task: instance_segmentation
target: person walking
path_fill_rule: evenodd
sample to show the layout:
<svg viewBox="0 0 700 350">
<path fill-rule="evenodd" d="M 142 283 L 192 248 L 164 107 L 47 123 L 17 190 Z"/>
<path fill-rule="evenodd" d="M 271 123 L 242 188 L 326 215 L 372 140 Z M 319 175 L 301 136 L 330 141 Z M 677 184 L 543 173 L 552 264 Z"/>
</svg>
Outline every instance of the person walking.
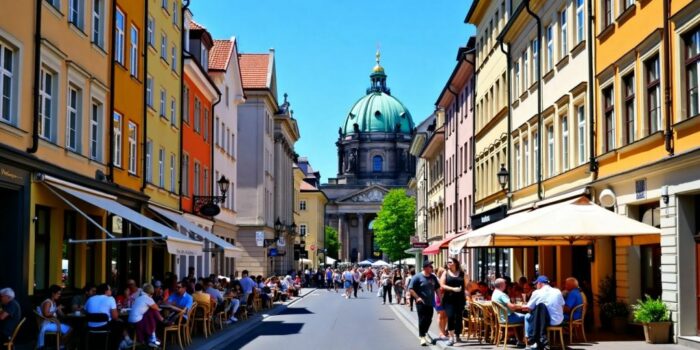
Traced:
<svg viewBox="0 0 700 350">
<path fill-rule="evenodd" d="M 372 269 L 373 268 L 367 268 L 366 272 L 365 273 L 366 282 L 370 293 L 373 292 L 374 277 L 374 273 Z"/>
<path fill-rule="evenodd" d="M 325 280 L 326 288 L 329 292 L 331 288 L 333 283 L 333 272 L 331 268 L 329 267 L 328 266 L 325 272 Z"/>
<path fill-rule="evenodd" d="M 415 275 L 411 280 L 409 287 L 409 292 L 416 302 L 416 308 L 418 316 L 418 323 L 420 346 L 428 346 L 428 341 L 426 335 L 432 322 L 433 314 L 433 307 L 435 299 L 435 293 L 439 285 L 439 281 L 433 273 L 433 262 L 429 260 L 423 261 L 423 271 Z"/>
<path fill-rule="evenodd" d="M 410 305 L 410 309 L 411 313 L 413 311 L 415 299 L 414 298 L 409 292 L 410 288 L 409 286 L 413 276 L 415 275 L 415 269 L 411 268 L 408 272 L 405 279 L 405 287 L 406 303 Z"/>
<path fill-rule="evenodd" d="M 380 277 L 382 288 L 383 304 L 386 304 L 386 300 L 388 295 L 389 303 L 390 305 L 392 302 L 392 297 L 391 290 L 392 280 L 391 275 L 388 268 L 384 268 L 384 269 Z"/>
<path fill-rule="evenodd" d="M 335 292 L 338 293 L 338 289 L 341 287 L 342 281 L 342 277 L 338 270 L 336 268 L 333 273 L 333 284 Z"/>
<path fill-rule="evenodd" d="M 439 285 L 436 289 L 435 298 L 435 310 L 438 314 L 439 340 L 444 340 L 448 339 L 447 334 L 447 315 L 443 306 L 443 290 Z M 446 268 L 439 267 L 436 273 L 436 277 L 439 281 L 445 273 Z"/>
<path fill-rule="evenodd" d="M 353 282 L 352 284 L 354 297 L 357 298 L 357 292 L 360 285 L 360 277 L 361 275 L 357 268 L 358 267 L 354 267 L 352 271 L 353 278 Z"/>
<path fill-rule="evenodd" d="M 396 302 L 402 305 L 403 303 L 403 289 L 404 285 L 401 271 L 397 269 L 397 270 L 394 271 L 394 274 L 392 279 Z"/>
<path fill-rule="evenodd" d="M 343 279 L 345 291 L 344 296 L 346 299 L 350 299 L 353 286 L 354 279 L 353 278 L 353 274 L 349 267 L 348 267 L 343 274 Z"/>
<path fill-rule="evenodd" d="M 442 300 L 442 304 L 447 316 L 447 328 L 449 338 L 447 342 L 447 346 L 452 346 L 456 342 L 460 342 L 459 336 L 462 332 L 462 317 L 466 302 L 466 280 L 465 275 L 461 268 L 460 262 L 456 258 L 452 257 L 447 261 L 448 270 L 440 277 L 440 285 L 444 292 Z"/>
</svg>

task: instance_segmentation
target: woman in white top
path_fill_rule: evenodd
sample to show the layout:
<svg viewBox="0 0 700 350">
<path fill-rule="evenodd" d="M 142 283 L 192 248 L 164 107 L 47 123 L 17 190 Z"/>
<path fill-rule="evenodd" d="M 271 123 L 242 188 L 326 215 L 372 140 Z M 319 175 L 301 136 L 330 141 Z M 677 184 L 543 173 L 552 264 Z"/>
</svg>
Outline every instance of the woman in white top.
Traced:
<svg viewBox="0 0 700 350">
<path fill-rule="evenodd" d="M 37 312 L 45 318 L 41 324 L 37 344 L 38 349 L 44 347 L 44 337 L 46 332 L 54 332 L 58 331 L 58 325 L 60 324 L 60 332 L 66 339 L 71 329 L 68 325 L 63 324 L 53 321 L 60 317 L 64 316 L 61 307 L 57 307 L 56 302 L 60 299 L 62 287 L 55 285 L 51 285 L 49 289 L 50 297 L 42 302 L 42 304 L 37 308 Z"/>
<path fill-rule="evenodd" d="M 154 287 L 148 283 L 142 286 L 142 292 L 140 296 L 136 297 L 130 310 L 128 318 L 128 322 L 134 325 L 136 330 L 136 340 L 143 343 L 148 339 L 149 346 L 156 347 L 160 345 L 155 334 L 157 323 L 163 321 L 163 317 L 160 315 L 159 308 L 152 298 L 154 291 Z"/>
</svg>

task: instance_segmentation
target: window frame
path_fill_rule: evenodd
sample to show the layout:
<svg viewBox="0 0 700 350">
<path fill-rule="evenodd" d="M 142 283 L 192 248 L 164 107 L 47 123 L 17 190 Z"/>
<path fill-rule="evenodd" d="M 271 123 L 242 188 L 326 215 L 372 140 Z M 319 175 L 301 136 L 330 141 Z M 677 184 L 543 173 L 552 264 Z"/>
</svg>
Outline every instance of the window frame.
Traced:
<svg viewBox="0 0 700 350">
<path fill-rule="evenodd" d="M 104 22 L 105 24 L 104 15 L 104 0 L 93 0 L 92 5 L 91 17 L 92 33 L 91 39 L 94 44 L 101 48 L 104 48 Z"/>
<path fill-rule="evenodd" d="M 623 144 L 625 145 L 633 143 L 636 139 L 635 135 L 636 129 L 636 102 L 635 98 L 636 94 L 635 87 L 635 77 L 634 72 L 630 72 L 630 73 L 622 77 L 622 90 L 624 93 L 623 105 L 624 103 L 623 116 Z"/>
<path fill-rule="evenodd" d="M 131 76 L 138 78 L 139 74 L 139 54 L 138 56 L 139 48 L 139 29 L 132 23 L 130 27 L 130 72 Z"/>
<path fill-rule="evenodd" d="M 151 16 L 149 16 L 147 22 L 147 44 L 151 47 L 155 48 L 155 19 Z"/>
<path fill-rule="evenodd" d="M 160 93 L 159 110 L 160 108 L 159 113 L 160 117 L 165 118 L 166 118 L 167 113 L 166 112 L 166 106 L 167 94 L 164 88 L 161 88 Z"/>
<path fill-rule="evenodd" d="M 54 96 L 56 93 L 56 87 L 58 74 L 45 67 L 40 68 L 40 83 L 39 96 L 40 100 L 39 117 L 39 137 L 50 142 L 54 142 L 54 126 L 56 119 L 56 106 L 54 102 Z M 48 114 L 46 107 L 47 102 L 49 103 Z M 47 85 L 47 78 L 51 79 L 50 80 Z"/>
<path fill-rule="evenodd" d="M 175 172 L 176 164 L 176 157 L 174 153 L 171 153 L 170 158 L 170 192 L 174 193 L 175 192 L 176 178 Z"/>
<path fill-rule="evenodd" d="M 555 159 L 555 146 L 554 125 L 550 124 L 546 126 L 547 136 L 547 177 L 550 178 L 554 176 L 556 172 L 555 169 L 556 164 Z"/>
<path fill-rule="evenodd" d="M 546 69 L 547 72 L 552 69 L 553 69 L 554 65 L 554 27 L 551 22 L 545 29 L 545 36 L 547 48 Z"/>
<path fill-rule="evenodd" d="M 576 43 L 579 44 L 585 40 L 585 17 L 586 19 L 584 6 L 585 4 L 585 0 L 577 0 L 576 7 L 576 13 L 575 11 L 576 17 Z M 587 0 L 590 1 L 592 0 Z"/>
<path fill-rule="evenodd" d="M 122 131 L 123 115 L 115 110 L 112 117 L 114 121 L 113 126 L 113 165 L 117 167 L 121 168 L 122 164 Z"/>
<path fill-rule="evenodd" d="M 176 127 L 177 123 L 176 108 L 176 102 L 175 97 L 171 97 L 171 101 L 170 108 L 171 108 L 170 115 L 170 122 L 171 126 Z"/>
<path fill-rule="evenodd" d="M 66 115 L 66 136 L 65 145 L 67 149 L 76 152 L 80 152 L 81 130 L 80 131 L 81 124 L 82 90 L 70 83 L 67 92 Z"/>
<path fill-rule="evenodd" d="M 560 41 L 559 45 L 560 49 L 560 59 L 562 59 L 568 55 L 568 16 L 567 7 L 564 7 L 559 14 L 559 25 Z"/>
<path fill-rule="evenodd" d="M 158 161 L 158 167 L 159 171 L 158 182 L 158 187 L 163 188 L 165 188 L 165 149 L 162 147 L 159 148 Z"/>
<path fill-rule="evenodd" d="M 684 58 L 685 80 L 686 113 L 685 120 L 700 115 L 700 26 L 697 26 L 683 35 L 684 46 Z M 690 72 L 695 69 L 695 86 L 691 88 L 691 76 Z M 695 41 L 696 51 L 692 57 L 690 52 L 692 45 L 689 41 Z M 692 90 L 695 90 L 695 99 L 692 95 Z M 692 113 L 695 106 L 695 113 Z"/>
<path fill-rule="evenodd" d="M 116 9 L 115 20 L 114 27 L 115 25 L 115 43 L 114 60 L 124 67 L 125 63 L 125 35 L 126 17 L 121 9 L 117 7 Z M 121 15 L 121 28 L 119 27 L 120 19 Z"/>
<path fill-rule="evenodd" d="M 134 123 L 132 121 L 128 121 L 127 125 L 128 125 L 127 134 L 129 149 L 129 153 L 128 172 L 133 175 L 136 175 L 138 170 L 138 147 L 137 149 L 138 141 L 138 126 Z"/>
<path fill-rule="evenodd" d="M 576 106 L 577 135 L 577 139 L 578 145 L 577 144 L 578 159 L 578 164 L 581 165 L 585 163 L 586 159 L 586 139 L 587 135 L 586 130 L 587 127 L 586 122 L 585 107 L 582 103 L 581 105 Z"/>
<path fill-rule="evenodd" d="M 153 141 L 149 138 L 146 143 L 146 155 L 145 153 L 146 163 L 145 175 L 147 183 L 153 183 L 153 167 L 152 163 L 153 159 Z"/>
<path fill-rule="evenodd" d="M 569 124 L 568 115 L 564 114 L 560 116 L 561 132 L 561 146 L 560 146 L 562 170 L 564 172 L 569 170 L 570 158 L 570 141 Z"/>
<path fill-rule="evenodd" d="M 383 158 L 382 156 L 377 154 L 372 157 L 372 172 L 375 173 L 379 173 L 383 172 Z"/>
<path fill-rule="evenodd" d="M 662 116 L 661 97 L 661 79 L 660 58 L 658 54 L 644 61 L 644 64 L 646 76 L 646 97 L 647 109 L 646 117 L 649 134 L 656 132 L 662 129 L 662 124 L 661 120 Z M 650 65 L 650 63 L 654 62 L 653 69 L 656 75 L 656 79 L 652 80 Z M 653 111 L 656 111 L 656 118 L 652 118 Z M 652 100 L 655 100 L 655 108 L 653 108 Z M 654 121 L 656 121 L 656 128 L 652 127 Z M 698 56 L 698 60 L 700 60 L 700 53 Z M 656 98 L 652 98 L 654 94 Z"/>
<path fill-rule="evenodd" d="M 19 69 L 21 71 L 19 59 L 19 50 L 0 40 L 0 121 L 13 125 L 17 125 L 17 110 L 18 105 L 17 100 L 18 80 L 14 78 L 16 77 L 14 71 Z M 8 63 L 5 61 L 8 55 L 7 52 L 9 52 L 10 64 L 7 70 Z M 5 86 L 9 85 L 9 90 L 6 96 Z M 9 81 L 9 84 L 4 84 L 5 80 Z"/>
<path fill-rule="evenodd" d="M 76 27 L 82 31 L 84 28 L 84 9 L 85 7 L 84 0 L 68 0 L 68 22 Z"/>
<path fill-rule="evenodd" d="M 89 127 L 89 133 L 88 156 L 91 160 L 101 161 L 101 135 L 103 114 L 104 104 L 97 100 L 93 99 L 91 103 Z"/>
<path fill-rule="evenodd" d="M 153 97 L 154 79 L 152 76 L 148 75 L 146 81 L 146 103 L 148 107 L 153 108 Z"/>
<path fill-rule="evenodd" d="M 614 89 L 612 84 L 603 88 L 602 91 L 603 124 L 604 132 L 603 153 L 609 152 L 615 149 L 615 102 Z"/>
</svg>

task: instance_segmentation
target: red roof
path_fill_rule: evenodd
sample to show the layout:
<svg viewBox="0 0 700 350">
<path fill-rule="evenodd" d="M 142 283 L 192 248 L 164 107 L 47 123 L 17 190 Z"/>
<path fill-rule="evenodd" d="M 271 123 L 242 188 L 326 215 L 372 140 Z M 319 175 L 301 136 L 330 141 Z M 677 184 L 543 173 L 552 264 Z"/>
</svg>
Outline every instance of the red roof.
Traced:
<svg viewBox="0 0 700 350">
<path fill-rule="evenodd" d="M 230 57 L 232 52 L 234 42 L 231 40 L 214 40 L 214 43 L 209 55 L 209 70 L 226 70 L 228 66 Z"/>
<path fill-rule="evenodd" d="M 190 20 L 189 23 L 189 29 L 192 30 L 206 30 L 206 28 L 201 25 L 197 23 L 193 20 Z"/>
<path fill-rule="evenodd" d="M 302 181 L 300 185 L 300 190 L 305 191 L 318 191 L 318 189 L 312 185 L 306 182 L 307 181 Z"/>
<path fill-rule="evenodd" d="M 239 61 L 242 78 L 242 84 L 244 89 L 254 89 L 269 88 L 267 85 L 270 60 L 270 54 L 239 54 Z"/>
</svg>

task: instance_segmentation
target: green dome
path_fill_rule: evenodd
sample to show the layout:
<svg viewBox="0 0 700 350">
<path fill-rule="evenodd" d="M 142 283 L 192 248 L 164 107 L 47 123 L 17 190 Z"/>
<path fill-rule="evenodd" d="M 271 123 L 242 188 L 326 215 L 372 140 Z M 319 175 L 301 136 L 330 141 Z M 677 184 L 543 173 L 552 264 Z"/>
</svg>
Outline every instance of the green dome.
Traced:
<svg viewBox="0 0 700 350">
<path fill-rule="evenodd" d="M 400 125 L 400 132 L 410 134 L 415 126 L 411 115 L 407 108 L 396 98 L 382 91 L 368 91 L 368 94 L 357 101 L 351 109 L 347 117 L 343 127 L 343 135 L 355 134 L 355 129 L 354 124 L 358 124 L 358 128 L 361 133 L 376 132 L 380 132 L 391 133 L 396 132 L 396 124 Z"/>
</svg>

